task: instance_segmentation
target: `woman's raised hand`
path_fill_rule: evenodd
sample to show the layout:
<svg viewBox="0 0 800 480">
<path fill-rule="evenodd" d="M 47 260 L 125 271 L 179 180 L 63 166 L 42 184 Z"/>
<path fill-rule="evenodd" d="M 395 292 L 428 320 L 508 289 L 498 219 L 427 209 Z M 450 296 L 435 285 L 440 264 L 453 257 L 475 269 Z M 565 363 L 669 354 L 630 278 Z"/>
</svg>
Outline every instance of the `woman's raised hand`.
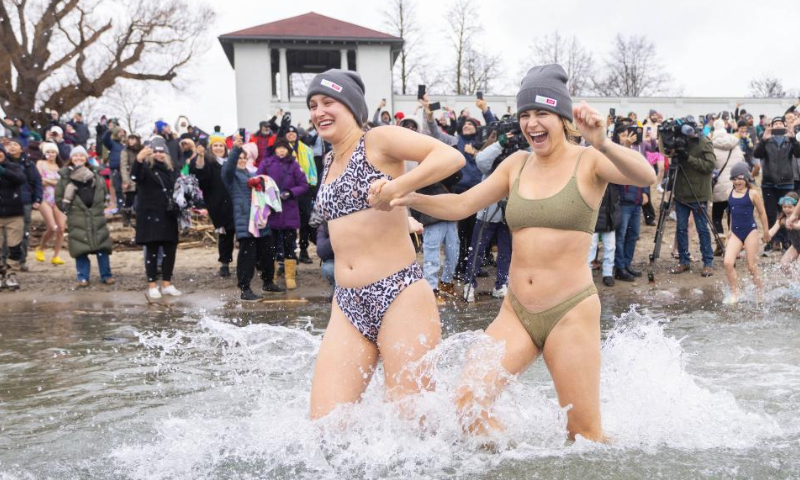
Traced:
<svg viewBox="0 0 800 480">
<path fill-rule="evenodd" d="M 573 107 L 573 116 L 574 122 L 581 135 L 589 145 L 597 149 L 601 149 L 607 140 L 604 117 L 591 107 L 585 101 L 581 101 L 578 106 Z"/>
</svg>

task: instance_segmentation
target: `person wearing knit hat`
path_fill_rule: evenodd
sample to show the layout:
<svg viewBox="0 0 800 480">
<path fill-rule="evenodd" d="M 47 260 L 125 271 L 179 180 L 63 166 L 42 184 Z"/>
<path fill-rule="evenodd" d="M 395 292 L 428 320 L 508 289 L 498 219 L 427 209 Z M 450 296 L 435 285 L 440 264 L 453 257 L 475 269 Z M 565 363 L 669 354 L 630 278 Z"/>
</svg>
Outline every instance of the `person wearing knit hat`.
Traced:
<svg viewBox="0 0 800 480">
<path fill-rule="evenodd" d="M 87 164 L 87 152 L 83 147 L 77 146 L 71 151 L 68 164 L 59 171 L 60 176 L 55 191 L 55 203 L 66 216 L 66 231 L 68 235 L 68 249 L 71 257 L 75 259 L 76 274 L 79 288 L 87 288 L 90 284 L 91 261 L 89 255 L 96 255 L 102 284 L 110 285 L 115 283 L 111 270 L 110 261 L 113 246 L 104 212 L 107 189 L 103 177 Z"/>
<path fill-rule="evenodd" d="M 313 202 L 316 197 L 318 180 L 318 174 L 312 148 L 300 140 L 300 135 L 296 126 L 290 126 L 286 129 L 285 138 L 290 147 L 289 151 L 294 157 L 305 177 L 309 187 L 307 191 L 296 198 L 300 211 L 300 229 L 298 241 L 300 253 L 297 259 L 299 263 L 308 264 L 313 263 L 308 253 L 308 248 L 311 242 L 316 236 L 316 229 L 308 225 L 313 211 Z M 277 147 L 277 142 L 273 150 Z"/>
<path fill-rule="evenodd" d="M 121 178 L 121 186 L 124 199 L 122 208 L 123 226 L 128 227 L 132 226 L 133 212 L 133 208 L 136 197 L 136 183 L 131 177 L 131 172 L 137 156 L 144 147 L 140 136 L 135 133 L 131 133 L 125 140 L 125 146 L 120 155 L 120 166 L 119 170 Z"/>
<path fill-rule="evenodd" d="M 597 219 L 599 205 L 609 183 L 645 187 L 655 183 L 655 171 L 639 152 L 613 143 L 606 137 L 604 117 L 584 102 L 574 107 L 567 88 L 568 77 L 560 65 L 544 65 L 531 68 L 523 79 L 516 99 L 521 131 L 532 147 L 532 152 L 521 151 L 511 155 L 499 165 L 491 176 L 477 187 L 459 195 L 424 196 L 414 192 L 394 201 L 392 205 L 409 207 L 424 214 L 450 221 L 463 218 L 500 199 L 508 197 L 505 219 L 513 234 L 510 273 L 510 288 L 500 313 L 486 331 L 492 339 L 505 346 L 504 357 L 486 372 L 490 361 L 482 355 L 473 355 L 463 370 L 467 372 L 481 372 L 476 376 L 465 375 L 457 391 L 456 403 L 460 417 L 470 419 L 466 427 L 473 433 L 485 435 L 502 428 L 491 412 L 494 401 L 503 389 L 505 375 L 520 375 L 550 345 L 546 352 L 548 366 L 561 406 L 572 405 L 567 412 L 567 428 L 570 439 L 580 435 L 587 440 L 604 441 L 600 413 L 600 303 L 586 259 Z M 576 145 L 574 138 L 578 133 L 590 147 Z"/>
<path fill-rule="evenodd" d="M 429 285 L 424 280 L 409 233 L 408 214 L 406 208 L 393 208 L 390 201 L 451 176 L 463 166 L 464 160 L 459 152 L 440 142 L 397 126 L 382 126 L 363 131 L 368 112 L 362 79 L 353 71 L 329 70 L 311 80 L 307 98 L 310 119 L 322 140 L 331 144 L 317 196 L 316 208 L 330 227 L 330 241 L 336 248 L 336 284 L 329 322 L 316 361 L 311 388 L 310 415 L 313 420 L 323 417 L 340 405 L 359 402 L 369 383 L 369 377 L 362 373 L 374 370 L 380 357 L 383 361 L 385 384 L 394 402 L 432 388 L 423 358 L 441 342 L 441 328 L 436 300 Z M 404 175 L 404 160 L 418 162 L 419 166 Z"/>
<path fill-rule="evenodd" d="M 209 137 L 209 148 L 201 153 L 198 148 L 189 162 L 189 173 L 197 178 L 199 187 L 202 192 L 205 205 L 217 234 L 218 260 L 220 264 L 218 275 L 223 278 L 227 278 L 231 276 L 230 264 L 233 258 L 234 243 L 236 238 L 236 226 L 234 218 L 232 198 L 222 178 L 222 169 L 227 160 L 226 143 L 225 135 L 216 129 Z"/>
<path fill-rule="evenodd" d="M 40 149 L 45 158 L 36 162 L 36 167 L 42 179 L 43 195 L 39 211 L 45 223 L 45 231 L 38 246 L 34 252 L 34 258 L 39 262 L 45 262 L 45 249 L 49 241 L 53 239 L 53 256 L 50 264 L 57 265 L 63 265 L 64 261 L 60 258 L 60 254 L 66 225 L 66 216 L 56 206 L 55 190 L 60 178 L 59 172 L 63 165 L 62 161 L 59 157 L 59 148 L 53 143 L 45 142 L 40 145 Z"/>
<path fill-rule="evenodd" d="M 748 165 L 744 162 L 739 162 L 733 166 L 730 172 L 730 177 L 733 183 L 728 199 L 731 233 L 726 244 L 723 263 L 731 292 L 729 296 L 723 302 L 727 304 L 734 304 L 738 301 L 739 289 L 739 282 L 735 267 L 736 258 L 743 249 L 746 251 L 747 265 L 755 285 L 759 304 L 764 301 L 764 288 L 758 266 L 758 260 L 760 248 L 760 240 L 767 244 L 770 240 L 769 227 L 765 207 L 761 194 L 752 187 L 752 179 Z M 758 214 L 763 233 L 759 234 L 755 218 L 754 211 Z"/>
<path fill-rule="evenodd" d="M 725 230 L 725 223 L 723 219 L 725 213 L 729 211 L 728 198 L 733 185 L 731 181 L 731 172 L 735 165 L 741 164 L 746 167 L 744 153 L 740 147 L 740 141 L 737 136 L 726 131 L 725 120 L 719 119 L 713 122 L 713 131 L 710 137 L 715 157 L 715 166 L 716 178 L 712 179 L 712 223 L 718 234 L 722 235 Z M 722 256 L 724 249 L 721 244 L 716 247 L 714 254 L 718 256 Z"/>
</svg>

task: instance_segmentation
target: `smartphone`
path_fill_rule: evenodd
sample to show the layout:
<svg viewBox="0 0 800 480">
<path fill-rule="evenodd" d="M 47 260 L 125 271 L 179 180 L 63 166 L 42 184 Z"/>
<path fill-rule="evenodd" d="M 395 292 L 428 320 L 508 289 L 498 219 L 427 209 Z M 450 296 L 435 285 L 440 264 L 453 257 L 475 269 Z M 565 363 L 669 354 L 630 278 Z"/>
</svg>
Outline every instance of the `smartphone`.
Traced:
<svg viewBox="0 0 800 480">
<path fill-rule="evenodd" d="M 151 147 L 152 143 L 151 140 L 146 140 L 143 142 L 143 146 L 146 148 L 147 148 Z"/>
<path fill-rule="evenodd" d="M 241 137 L 243 141 L 245 137 L 245 128 L 239 128 L 238 131 L 240 137 Z"/>
<path fill-rule="evenodd" d="M 615 108 L 610 108 L 609 110 L 609 114 L 612 118 L 616 120 L 616 112 Z"/>
<path fill-rule="evenodd" d="M 426 85 L 418 85 L 418 94 L 417 96 L 418 100 L 419 100 L 423 99 L 426 93 Z"/>
<path fill-rule="evenodd" d="M 439 102 L 433 102 L 435 103 L 430 103 L 429 106 L 430 111 L 435 111 L 441 109 L 441 103 Z"/>
<path fill-rule="evenodd" d="M 478 100 L 482 100 L 484 99 L 484 95 L 482 91 L 477 91 L 476 95 Z"/>
<path fill-rule="evenodd" d="M 784 128 L 773 128 L 771 131 L 772 135 L 775 136 L 781 136 L 786 134 L 787 132 L 788 131 Z"/>
<path fill-rule="evenodd" d="M 800 125 L 795 125 L 794 128 L 794 132 L 795 134 L 800 133 Z"/>
</svg>

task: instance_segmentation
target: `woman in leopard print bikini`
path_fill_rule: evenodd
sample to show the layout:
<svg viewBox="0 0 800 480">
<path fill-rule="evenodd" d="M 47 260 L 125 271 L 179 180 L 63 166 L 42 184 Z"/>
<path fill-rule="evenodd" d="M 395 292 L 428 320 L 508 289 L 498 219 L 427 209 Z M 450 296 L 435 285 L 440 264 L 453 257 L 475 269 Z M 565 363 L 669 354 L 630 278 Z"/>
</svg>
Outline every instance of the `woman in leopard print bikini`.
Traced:
<svg viewBox="0 0 800 480">
<path fill-rule="evenodd" d="M 383 362 L 388 400 L 396 400 L 434 386 L 419 360 L 440 342 L 441 329 L 436 302 L 431 288 L 422 278 L 408 230 L 407 210 L 384 212 L 369 207 L 368 194 L 371 183 L 380 179 L 397 178 L 391 185 L 399 191 L 383 193 L 401 195 L 445 178 L 461 168 L 465 161 L 457 151 L 435 140 L 396 126 L 384 126 L 364 131 L 368 113 L 362 79 L 353 71 L 330 70 L 315 77 L 308 90 L 307 101 L 312 122 L 323 139 L 334 146 L 326 160 L 316 204 L 328 224 L 331 242 L 336 258 L 335 273 L 336 285 L 330 318 L 316 363 L 311 389 L 310 414 L 313 419 L 323 417 L 339 405 L 358 402 L 369 383 L 380 356 Z M 404 175 L 404 160 L 420 162 L 420 166 Z"/>
</svg>

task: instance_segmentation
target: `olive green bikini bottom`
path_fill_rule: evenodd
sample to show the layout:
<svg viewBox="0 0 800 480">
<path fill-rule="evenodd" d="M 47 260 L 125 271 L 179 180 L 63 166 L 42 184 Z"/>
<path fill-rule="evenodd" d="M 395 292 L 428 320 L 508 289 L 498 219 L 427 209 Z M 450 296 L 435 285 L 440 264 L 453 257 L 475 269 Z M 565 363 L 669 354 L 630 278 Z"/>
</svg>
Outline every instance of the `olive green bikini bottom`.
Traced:
<svg viewBox="0 0 800 480">
<path fill-rule="evenodd" d="M 597 294 L 597 290 L 593 282 L 580 292 L 556 305 L 540 312 L 531 312 L 521 305 L 517 298 L 511 290 L 508 292 L 511 305 L 514 311 L 536 346 L 541 352 L 544 346 L 546 340 L 552 330 L 565 314 L 585 299 L 593 295 Z"/>
</svg>

